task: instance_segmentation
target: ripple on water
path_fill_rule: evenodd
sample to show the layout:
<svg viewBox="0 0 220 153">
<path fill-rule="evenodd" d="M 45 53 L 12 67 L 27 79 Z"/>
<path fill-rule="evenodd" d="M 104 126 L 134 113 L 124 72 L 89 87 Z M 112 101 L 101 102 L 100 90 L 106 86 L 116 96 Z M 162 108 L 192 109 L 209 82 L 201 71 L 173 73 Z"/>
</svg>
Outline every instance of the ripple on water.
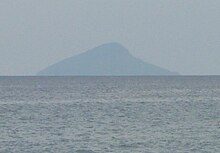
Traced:
<svg viewBox="0 0 220 153">
<path fill-rule="evenodd" d="M 196 77 L 192 78 L 178 77 L 139 77 L 138 79 L 129 77 L 109 78 L 82 78 L 84 77 L 52 78 L 48 77 L 44 78 L 13 78 L 0 80 L 0 153 L 14 152 L 19 153 L 32 153 L 45 152 L 58 153 L 62 152 L 93 153 L 114 152 L 118 153 L 131 152 L 137 153 L 150 152 L 162 152 L 166 153 L 173 152 L 220 152 L 220 77 Z"/>
</svg>

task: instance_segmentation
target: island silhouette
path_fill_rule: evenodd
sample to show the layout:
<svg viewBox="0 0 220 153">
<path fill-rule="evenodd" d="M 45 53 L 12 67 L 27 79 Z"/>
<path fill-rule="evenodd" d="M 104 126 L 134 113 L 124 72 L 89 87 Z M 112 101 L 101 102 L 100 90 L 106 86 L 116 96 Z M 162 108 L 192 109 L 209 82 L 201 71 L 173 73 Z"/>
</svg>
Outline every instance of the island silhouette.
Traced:
<svg viewBox="0 0 220 153">
<path fill-rule="evenodd" d="M 63 60 L 44 69 L 36 74 L 39 76 L 131 76 L 154 75 L 178 75 L 178 72 L 173 72 L 155 65 L 145 62 L 140 59 L 135 57 L 131 54 L 129 52 L 124 46 L 118 43 L 113 42 L 111 43 L 107 43 L 89 50 L 80 54 Z"/>
</svg>

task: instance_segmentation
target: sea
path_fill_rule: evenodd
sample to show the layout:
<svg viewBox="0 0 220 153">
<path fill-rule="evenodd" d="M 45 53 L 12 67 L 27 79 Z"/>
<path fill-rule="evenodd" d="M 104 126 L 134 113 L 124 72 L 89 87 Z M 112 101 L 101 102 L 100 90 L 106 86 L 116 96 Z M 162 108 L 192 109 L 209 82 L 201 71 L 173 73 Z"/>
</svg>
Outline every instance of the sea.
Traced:
<svg viewBox="0 0 220 153">
<path fill-rule="evenodd" d="M 216 153 L 220 153 L 220 76 L 142 76 L 134 77 L 129 77 L 0 77 L 0 153 Z"/>
</svg>

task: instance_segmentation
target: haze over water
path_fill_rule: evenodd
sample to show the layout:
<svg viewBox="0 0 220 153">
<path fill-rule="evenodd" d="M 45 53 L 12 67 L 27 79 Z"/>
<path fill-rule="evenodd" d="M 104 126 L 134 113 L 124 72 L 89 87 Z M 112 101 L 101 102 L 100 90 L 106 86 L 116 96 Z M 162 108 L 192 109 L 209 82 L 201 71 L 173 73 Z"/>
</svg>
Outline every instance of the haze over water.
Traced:
<svg viewBox="0 0 220 153">
<path fill-rule="evenodd" d="M 208 152 L 220 152 L 220 76 L 206 77 L 185 77 L 181 76 L 179 77 L 0 77 L 0 153 L 7 153 L 13 152 L 20 153 L 31 153 L 45 152 L 58 153 L 62 152 L 91 153 L 99 153 L 108 152 L 123 153 L 131 152 L 138 153 L 150 153 L 191 152 L 195 153 Z"/>
</svg>

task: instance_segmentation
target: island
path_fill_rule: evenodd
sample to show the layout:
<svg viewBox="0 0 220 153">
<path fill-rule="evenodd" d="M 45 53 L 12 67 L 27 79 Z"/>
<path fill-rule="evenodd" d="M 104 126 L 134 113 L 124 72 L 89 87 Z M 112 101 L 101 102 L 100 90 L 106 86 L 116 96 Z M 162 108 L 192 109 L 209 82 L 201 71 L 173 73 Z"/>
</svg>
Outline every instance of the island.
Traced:
<svg viewBox="0 0 220 153">
<path fill-rule="evenodd" d="M 118 43 L 107 43 L 102 45 L 84 52 L 80 54 L 63 60 L 44 69 L 36 74 L 39 76 L 135 76 L 156 75 L 178 75 L 178 72 L 173 72 L 155 65 L 145 62 L 139 58 L 135 57 L 122 45 Z"/>
</svg>

